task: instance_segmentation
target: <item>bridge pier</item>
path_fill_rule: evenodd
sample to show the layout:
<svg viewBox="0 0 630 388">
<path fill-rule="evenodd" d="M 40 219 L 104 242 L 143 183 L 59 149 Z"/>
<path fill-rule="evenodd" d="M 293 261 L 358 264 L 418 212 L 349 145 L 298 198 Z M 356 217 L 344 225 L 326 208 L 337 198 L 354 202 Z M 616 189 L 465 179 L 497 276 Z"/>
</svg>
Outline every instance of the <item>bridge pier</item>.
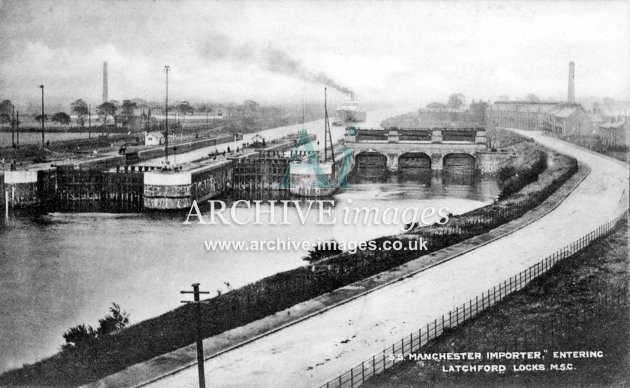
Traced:
<svg viewBox="0 0 630 388">
<path fill-rule="evenodd" d="M 484 128 L 431 128 L 423 129 L 415 128 L 413 129 L 361 129 L 350 132 L 344 137 L 345 145 L 353 149 L 354 157 L 360 157 L 360 153 L 378 154 L 383 155 L 386 169 L 391 172 L 397 172 L 403 169 L 413 168 L 428 169 L 428 162 L 408 160 L 416 158 L 420 159 L 429 157 L 431 171 L 440 172 L 444 169 L 445 159 L 446 157 L 450 167 L 465 167 L 470 166 L 470 162 L 464 155 L 470 155 L 474 160 L 472 168 L 479 168 L 477 157 L 479 153 L 487 152 L 487 140 Z M 400 158 L 404 155 L 407 160 L 400 164 Z"/>
<path fill-rule="evenodd" d="M 386 155 L 387 157 L 387 168 L 390 172 L 394 172 L 398 171 L 398 165 L 400 153 L 390 153 Z"/>
<path fill-rule="evenodd" d="M 440 153 L 433 153 L 429 156 L 431 156 L 431 170 L 434 171 L 442 171 L 443 167 L 443 162 L 444 156 Z"/>
</svg>

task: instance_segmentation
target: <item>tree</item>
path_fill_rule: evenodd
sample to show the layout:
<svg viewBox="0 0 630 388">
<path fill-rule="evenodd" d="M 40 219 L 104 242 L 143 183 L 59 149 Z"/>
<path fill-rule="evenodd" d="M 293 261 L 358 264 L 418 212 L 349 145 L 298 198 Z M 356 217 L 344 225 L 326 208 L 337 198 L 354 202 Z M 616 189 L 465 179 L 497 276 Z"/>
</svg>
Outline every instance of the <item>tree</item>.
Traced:
<svg viewBox="0 0 630 388">
<path fill-rule="evenodd" d="M 84 126 L 85 120 L 85 116 L 89 114 L 88 106 L 83 99 L 78 99 L 70 104 L 71 110 L 72 112 L 76 114 L 82 127 Z"/>
<path fill-rule="evenodd" d="M 42 120 L 42 115 L 37 115 L 36 117 L 35 115 L 35 120 L 39 122 L 43 121 Z M 49 121 L 49 119 L 48 115 L 45 114 L 43 117 L 44 121 L 45 122 Z"/>
<path fill-rule="evenodd" d="M 137 108 L 137 104 L 136 103 L 129 100 L 124 100 L 121 109 L 121 115 L 126 118 L 125 119 L 126 123 L 128 124 L 131 119 L 131 118 L 135 116 L 135 109 Z"/>
<path fill-rule="evenodd" d="M 129 314 L 125 311 L 123 311 L 119 305 L 113 302 L 110 310 L 110 314 L 99 320 L 99 327 L 95 330 L 93 327 L 83 324 L 72 327 L 66 332 L 62 336 L 66 341 L 66 345 L 63 347 L 73 347 L 88 343 L 88 342 L 97 338 L 115 333 L 121 330 L 129 324 Z"/>
<path fill-rule="evenodd" d="M 192 114 L 194 113 L 194 109 L 190 106 L 190 103 L 186 101 L 183 101 L 177 105 L 177 109 L 181 112 L 179 113 L 183 114 L 184 116 L 188 113 Z"/>
<path fill-rule="evenodd" d="M 80 324 L 71 328 L 63 334 L 63 338 L 65 339 L 66 343 L 65 347 L 71 347 L 78 346 L 87 342 L 95 338 L 96 337 L 96 333 L 93 328 L 84 324 Z"/>
<path fill-rule="evenodd" d="M 0 114 L 0 124 L 9 124 L 11 121 L 11 116 L 8 114 L 3 112 L 1 113 Z"/>
<path fill-rule="evenodd" d="M 256 102 L 252 100 L 247 100 L 243 102 L 243 106 L 245 107 L 251 112 L 257 111 L 260 105 Z"/>
<path fill-rule="evenodd" d="M 427 109 L 436 110 L 440 111 L 445 109 L 446 107 L 447 106 L 443 103 L 439 102 L 433 102 L 427 105 L 426 106 Z"/>
<path fill-rule="evenodd" d="M 129 323 L 129 314 L 121 309 L 119 305 L 113 302 L 110 311 L 111 314 L 99 320 L 99 327 L 97 330 L 97 335 L 105 335 L 120 331 L 122 329 Z"/>
<path fill-rule="evenodd" d="M 534 94 L 531 93 L 526 96 L 526 100 L 530 102 L 540 102 L 540 101 L 539 97 Z"/>
<path fill-rule="evenodd" d="M 70 117 L 67 113 L 63 112 L 58 112 L 54 114 L 53 114 L 51 118 L 52 121 L 57 123 L 61 125 L 66 125 L 70 123 Z"/>
<path fill-rule="evenodd" d="M 489 104 L 483 101 L 474 102 L 474 99 L 470 106 L 470 111 L 472 111 L 475 122 L 480 123 L 484 123 L 485 121 L 485 112 Z"/>
<path fill-rule="evenodd" d="M 116 112 L 118 108 L 114 103 L 110 101 L 111 102 L 105 102 L 97 107 L 97 113 L 105 118 L 103 121 L 106 125 L 107 120 L 107 116 L 111 115 L 112 116 L 114 117 L 114 123 L 116 123 Z"/>
<path fill-rule="evenodd" d="M 447 107 L 453 109 L 458 109 L 462 108 L 465 104 L 465 96 L 460 93 L 456 93 L 449 96 L 449 101 L 448 99 Z"/>
<path fill-rule="evenodd" d="M 9 100 L 2 100 L 4 101 L 0 102 L 0 113 L 5 113 L 9 115 L 11 115 L 13 107 L 13 105 L 11 101 Z"/>
</svg>

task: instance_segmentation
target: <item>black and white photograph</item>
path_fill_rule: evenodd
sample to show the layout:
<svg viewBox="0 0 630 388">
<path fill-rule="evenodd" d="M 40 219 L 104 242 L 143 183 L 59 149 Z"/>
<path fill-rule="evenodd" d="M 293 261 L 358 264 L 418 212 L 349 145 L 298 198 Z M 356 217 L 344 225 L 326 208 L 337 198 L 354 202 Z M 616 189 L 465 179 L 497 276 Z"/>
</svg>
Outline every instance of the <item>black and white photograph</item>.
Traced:
<svg viewBox="0 0 630 388">
<path fill-rule="evenodd" d="M 561 1 L 435 0 L 0 0 L 0 387 L 203 388 L 621 387 L 630 385 L 629 201 L 630 145 L 630 2 L 619 0 Z"/>
</svg>

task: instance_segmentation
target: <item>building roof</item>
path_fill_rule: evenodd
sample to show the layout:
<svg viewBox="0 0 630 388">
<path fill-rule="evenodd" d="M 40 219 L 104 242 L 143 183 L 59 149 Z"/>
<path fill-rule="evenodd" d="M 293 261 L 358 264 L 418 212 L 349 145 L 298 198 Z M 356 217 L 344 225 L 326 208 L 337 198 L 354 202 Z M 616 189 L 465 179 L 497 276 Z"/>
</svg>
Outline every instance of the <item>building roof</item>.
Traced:
<svg viewBox="0 0 630 388">
<path fill-rule="evenodd" d="M 556 101 L 555 102 L 541 101 L 537 102 L 520 100 L 521 101 L 497 101 L 493 103 L 496 104 L 522 104 L 543 105 L 557 105 L 561 103 Z"/>
<path fill-rule="evenodd" d="M 149 136 L 149 135 L 154 137 L 157 138 L 164 137 L 163 133 L 155 131 L 151 132 L 149 132 L 145 135 Z"/>
<path fill-rule="evenodd" d="M 627 121 L 625 117 L 624 118 L 614 121 L 609 120 L 605 122 L 600 125 L 600 128 L 611 128 L 611 129 L 624 127 Z"/>
<path fill-rule="evenodd" d="M 552 114 L 556 117 L 562 118 L 566 118 L 576 112 L 576 108 L 572 107 L 565 107 L 556 112 Z"/>
</svg>

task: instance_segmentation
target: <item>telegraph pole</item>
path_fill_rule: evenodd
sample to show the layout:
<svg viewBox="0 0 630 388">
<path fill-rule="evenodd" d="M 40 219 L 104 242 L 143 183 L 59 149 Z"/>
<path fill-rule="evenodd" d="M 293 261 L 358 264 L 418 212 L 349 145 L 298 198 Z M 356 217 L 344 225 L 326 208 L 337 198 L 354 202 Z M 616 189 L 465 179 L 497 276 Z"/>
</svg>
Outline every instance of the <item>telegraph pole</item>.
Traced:
<svg viewBox="0 0 630 388">
<path fill-rule="evenodd" d="M 44 85 L 43 85 L 38 86 L 42 89 L 41 108 L 42 112 L 41 113 L 41 119 L 42 139 L 42 149 L 44 149 L 45 145 L 45 128 L 44 123 L 45 119 L 44 106 Z"/>
<path fill-rule="evenodd" d="M 166 75 L 166 95 L 165 110 L 166 114 L 165 127 L 165 164 L 167 167 L 168 163 L 168 75 L 170 68 L 170 66 L 166 65 L 164 67 Z"/>
<path fill-rule="evenodd" d="M 12 148 L 15 148 L 15 108 L 12 104 L 11 126 L 12 144 Z"/>
<path fill-rule="evenodd" d="M 199 382 L 199 388 L 205 388 L 204 356 L 203 349 L 203 343 L 201 323 L 201 307 L 200 294 L 209 294 L 209 291 L 199 291 L 199 283 L 192 283 L 193 291 L 180 291 L 181 294 L 194 294 L 194 301 L 181 301 L 182 303 L 191 304 L 195 304 L 196 312 L 196 336 L 197 358 Z"/>
<path fill-rule="evenodd" d="M 19 150 L 19 123 L 20 125 L 19 116 L 19 111 L 17 111 L 16 122 L 16 136 L 17 144 L 16 146 Z"/>
<path fill-rule="evenodd" d="M 91 138 L 91 104 L 88 104 L 88 137 Z"/>
</svg>

